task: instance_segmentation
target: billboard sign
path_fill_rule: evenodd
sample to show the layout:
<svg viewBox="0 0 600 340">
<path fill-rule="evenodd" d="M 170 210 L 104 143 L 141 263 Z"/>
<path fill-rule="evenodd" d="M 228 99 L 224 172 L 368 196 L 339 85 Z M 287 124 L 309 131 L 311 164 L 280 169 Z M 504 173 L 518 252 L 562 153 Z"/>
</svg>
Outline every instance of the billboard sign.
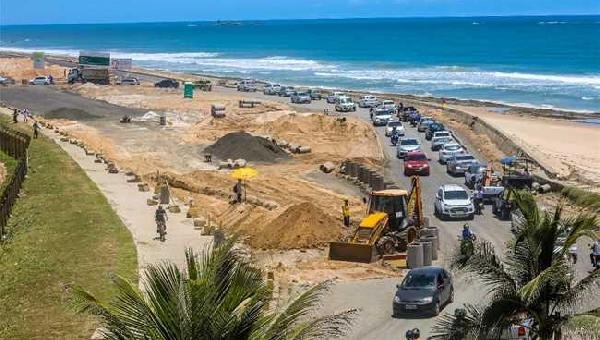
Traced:
<svg viewBox="0 0 600 340">
<path fill-rule="evenodd" d="M 113 69 L 118 70 L 130 70 L 132 67 L 132 59 L 128 58 L 130 59 L 111 59 L 111 65 Z"/>
<path fill-rule="evenodd" d="M 108 68 L 110 65 L 110 53 L 104 52 L 100 52 L 80 51 L 79 58 L 79 65 L 83 67 Z"/>
<path fill-rule="evenodd" d="M 44 69 L 45 67 L 45 57 L 44 52 L 34 52 L 32 53 L 33 67 L 35 69 Z"/>
</svg>

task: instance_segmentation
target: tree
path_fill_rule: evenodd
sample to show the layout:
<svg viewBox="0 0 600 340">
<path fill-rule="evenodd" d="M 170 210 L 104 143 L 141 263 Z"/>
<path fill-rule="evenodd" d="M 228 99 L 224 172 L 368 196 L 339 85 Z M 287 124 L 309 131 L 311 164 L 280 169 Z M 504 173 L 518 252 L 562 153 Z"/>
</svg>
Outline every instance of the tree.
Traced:
<svg viewBox="0 0 600 340">
<path fill-rule="evenodd" d="M 82 311 L 100 317 L 105 339 L 138 339 L 142 340 L 173 339 L 247 339 L 263 340 L 331 338 L 346 335 L 356 311 L 350 310 L 336 314 L 312 318 L 311 313 L 328 287 L 329 281 L 319 284 L 305 291 L 279 311 L 271 308 L 272 288 L 261 271 L 247 262 L 233 246 L 233 242 L 227 242 L 200 255 L 195 254 L 190 250 L 186 251 L 186 265 L 183 270 L 168 262 L 148 266 L 142 278 L 143 290 L 139 291 L 135 285 L 118 276 L 114 278 L 118 293 L 114 300 L 106 304 L 97 300 L 94 296 L 80 288 L 75 290 L 75 297 Z"/>
<path fill-rule="evenodd" d="M 456 339 L 496 339 L 502 331 L 515 324 L 530 322 L 530 336 L 541 339 L 560 339 L 562 329 L 567 321 L 582 311 L 581 297 L 592 288 L 600 285 L 600 270 L 596 270 L 577 282 L 567 258 L 569 249 L 580 238 L 585 236 L 594 238 L 599 228 L 597 216 L 582 213 L 573 217 L 564 217 L 561 204 L 551 212 L 544 210 L 537 205 L 531 193 L 524 191 L 514 191 L 514 203 L 517 208 L 517 217 L 514 221 L 514 238 L 508 243 L 505 255 L 502 259 L 496 255 L 491 243 L 484 241 L 477 242 L 473 254 L 466 260 L 460 256 L 455 264 L 461 269 L 478 277 L 489 290 L 489 300 L 479 306 L 466 305 L 462 316 L 444 315 L 434 328 L 435 338 Z"/>
</svg>

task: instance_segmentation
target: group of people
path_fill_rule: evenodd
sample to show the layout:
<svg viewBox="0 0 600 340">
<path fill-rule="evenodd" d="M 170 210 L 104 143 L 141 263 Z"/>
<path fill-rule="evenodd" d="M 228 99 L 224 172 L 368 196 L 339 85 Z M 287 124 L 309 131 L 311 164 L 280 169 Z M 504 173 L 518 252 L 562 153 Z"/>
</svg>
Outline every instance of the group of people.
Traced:
<svg viewBox="0 0 600 340">
<path fill-rule="evenodd" d="M 14 108 L 13 111 L 13 123 L 18 123 L 18 119 L 19 115 L 23 115 L 23 122 L 28 122 L 31 118 L 33 121 L 32 127 L 33 131 L 33 137 L 34 139 L 38 138 L 41 127 L 41 126 L 38 121 L 34 120 L 30 109 L 29 108 L 21 109 Z"/>
</svg>

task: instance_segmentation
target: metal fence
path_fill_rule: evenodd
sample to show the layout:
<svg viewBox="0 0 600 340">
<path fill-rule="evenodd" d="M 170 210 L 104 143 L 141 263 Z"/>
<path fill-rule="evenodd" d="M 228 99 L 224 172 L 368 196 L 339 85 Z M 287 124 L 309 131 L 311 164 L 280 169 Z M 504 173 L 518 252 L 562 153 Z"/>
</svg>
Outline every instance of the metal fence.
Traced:
<svg viewBox="0 0 600 340">
<path fill-rule="evenodd" d="M 28 166 L 27 163 L 27 151 L 30 141 L 30 137 L 25 134 L 8 128 L 4 126 L 0 126 L 0 150 L 10 156 L 16 159 L 18 163 L 12 175 L 8 184 L 4 186 L 0 196 L 0 241 L 4 240 L 7 223 L 11 214 L 12 208 L 19 194 L 21 187 L 26 175 Z"/>
</svg>

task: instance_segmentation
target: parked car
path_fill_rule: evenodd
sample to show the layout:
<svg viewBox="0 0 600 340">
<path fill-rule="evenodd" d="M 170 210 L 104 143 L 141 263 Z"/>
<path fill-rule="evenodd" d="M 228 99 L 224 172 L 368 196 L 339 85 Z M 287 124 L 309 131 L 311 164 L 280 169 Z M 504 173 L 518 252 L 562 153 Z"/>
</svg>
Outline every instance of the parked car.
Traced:
<svg viewBox="0 0 600 340">
<path fill-rule="evenodd" d="M 51 83 L 50 78 L 46 76 L 37 76 L 29 81 L 29 84 L 32 85 L 50 85 Z"/>
<path fill-rule="evenodd" d="M 237 84 L 237 90 L 243 92 L 256 92 L 257 90 L 256 82 L 254 80 L 250 79 L 246 79 L 239 81 Z"/>
<path fill-rule="evenodd" d="M 328 96 L 327 97 L 326 99 L 327 103 L 331 104 L 335 104 L 339 97 L 347 97 L 347 95 L 343 92 L 334 92 Z"/>
<path fill-rule="evenodd" d="M 154 84 L 155 87 L 162 88 L 178 88 L 179 86 L 179 82 L 173 79 L 162 79 Z"/>
<path fill-rule="evenodd" d="M 443 145 L 439 151 L 439 163 L 444 164 L 446 164 L 448 160 L 452 157 L 457 154 L 465 154 L 466 150 L 460 145 L 456 143 L 448 143 Z"/>
<path fill-rule="evenodd" d="M 446 172 L 454 176 L 459 175 L 464 175 L 465 172 L 470 165 L 478 162 L 475 157 L 469 154 L 456 154 L 446 161 Z"/>
<path fill-rule="evenodd" d="M 408 152 L 404 158 L 404 176 L 419 175 L 430 176 L 430 169 L 429 160 L 427 156 L 424 152 L 420 151 L 412 151 Z"/>
<path fill-rule="evenodd" d="M 449 218 L 473 219 L 474 215 L 474 207 L 471 195 L 468 190 L 457 184 L 447 184 L 441 186 L 438 190 L 436 194 L 434 206 L 434 214 L 443 220 Z"/>
<path fill-rule="evenodd" d="M 454 293 L 453 280 L 450 273 L 445 268 L 429 266 L 430 267 L 412 268 L 406 275 L 402 283 L 398 285 L 393 301 L 393 316 L 398 317 L 407 314 L 427 314 L 435 316 L 439 314 L 445 305 L 454 302 Z"/>
<path fill-rule="evenodd" d="M 263 90 L 263 94 L 266 95 L 276 95 L 278 94 L 281 87 L 281 85 L 277 84 L 268 84 L 264 86 Z"/>
<path fill-rule="evenodd" d="M 433 123 L 429 124 L 429 125 L 426 130 L 425 136 L 426 140 L 431 140 L 436 132 L 446 131 L 445 130 L 445 128 L 443 124 L 435 121 Z"/>
<path fill-rule="evenodd" d="M 420 150 L 420 145 L 419 141 L 415 138 L 402 138 L 398 143 L 396 149 L 396 154 L 398 158 L 404 158 L 408 152 L 417 151 L 415 150 Z"/>
<path fill-rule="evenodd" d="M 397 107 L 394 101 L 392 100 L 383 100 L 379 106 L 378 107 L 378 108 L 382 107 L 381 108 L 393 110 L 395 111 Z"/>
<path fill-rule="evenodd" d="M 429 125 L 433 123 L 433 119 L 425 117 L 421 117 L 421 118 L 417 126 L 417 131 L 420 132 L 425 132 L 429 126 Z"/>
<path fill-rule="evenodd" d="M 478 163 L 473 163 L 466 169 L 464 174 L 465 178 L 465 185 L 469 188 L 473 189 L 476 183 L 480 182 L 484 175 L 487 168 L 488 167 L 484 164 L 477 162 Z"/>
<path fill-rule="evenodd" d="M 286 86 L 284 87 L 282 86 L 278 94 L 281 97 L 290 97 L 296 93 L 295 88 L 291 86 Z"/>
<path fill-rule="evenodd" d="M 385 134 L 385 136 L 389 136 L 388 137 L 392 135 L 392 131 L 396 128 L 396 131 L 400 137 L 405 135 L 405 130 L 403 125 L 401 121 L 394 120 L 390 120 L 386 125 Z"/>
<path fill-rule="evenodd" d="M 311 103 L 311 97 L 308 93 L 304 92 L 297 92 L 291 96 L 291 103 L 303 104 L 306 103 Z"/>
<path fill-rule="evenodd" d="M 13 85 L 15 84 L 15 80 L 11 77 L 8 77 L 0 76 L 0 85 Z"/>
<path fill-rule="evenodd" d="M 320 90 L 318 89 L 308 89 L 307 92 L 310 96 L 312 101 L 313 100 L 321 100 L 322 98 L 322 94 Z"/>
<path fill-rule="evenodd" d="M 352 111 L 356 111 L 356 105 L 352 100 L 352 98 L 348 97 L 339 97 L 336 101 L 335 107 L 335 111 L 346 112 Z"/>
<path fill-rule="evenodd" d="M 382 108 L 376 108 L 372 113 L 371 119 L 374 126 L 383 126 L 387 124 L 392 118 L 393 117 L 395 112 L 393 110 Z"/>
<path fill-rule="evenodd" d="M 140 83 L 138 79 L 134 77 L 132 77 L 122 78 L 119 84 L 122 85 L 140 85 Z"/>
<path fill-rule="evenodd" d="M 443 146 L 443 145 L 454 142 L 456 141 L 451 137 L 447 136 L 434 136 L 431 141 L 431 149 L 432 151 L 436 151 L 440 150 Z"/>
<path fill-rule="evenodd" d="M 381 104 L 381 103 L 376 96 L 371 95 L 367 95 L 361 97 L 358 102 L 359 107 L 364 108 L 370 108 L 375 107 Z"/>
</svg>

